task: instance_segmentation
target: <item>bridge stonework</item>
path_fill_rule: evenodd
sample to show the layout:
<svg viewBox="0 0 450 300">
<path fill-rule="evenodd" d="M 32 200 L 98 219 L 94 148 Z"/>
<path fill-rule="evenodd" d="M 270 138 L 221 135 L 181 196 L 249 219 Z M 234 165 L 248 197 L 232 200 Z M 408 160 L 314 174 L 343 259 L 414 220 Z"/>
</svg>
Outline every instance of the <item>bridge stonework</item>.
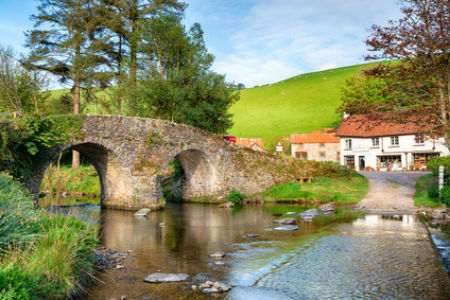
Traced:
<svg viewBox="0 0 450 300">
<path fill-rule="evenodd" d="M 68 143 L 51 150 L 46 153 L 40 163 L 36 163 L 30 183 L 32 192 L 38 195 L 45 170 L 61 151 L 74 148 L 95 166 L 100 178 L 102 193 L 102 203 L 104 207 L 133 210 L 145 207 L 156 207 L 163 196 L 161 181 L 168 164 L 175 158 L 180 162 L 185 172 L 185 182 L 180 191 L 181 196 L 185 199 L 207 196 L 220 198 L 227 194 L 234 188 L 243 193 L 254 193 L 264 191 L 278 182 L 276 172 L 265 171 L 260 166 L 276 166 L 277 158 L 272 155 L 255 151 L 230 144 L 218 136 L 193 127 L 155 119 L 115 116 L 85 116 L 82 124 L 81 135 L 75 137 Z"/>
</svg>

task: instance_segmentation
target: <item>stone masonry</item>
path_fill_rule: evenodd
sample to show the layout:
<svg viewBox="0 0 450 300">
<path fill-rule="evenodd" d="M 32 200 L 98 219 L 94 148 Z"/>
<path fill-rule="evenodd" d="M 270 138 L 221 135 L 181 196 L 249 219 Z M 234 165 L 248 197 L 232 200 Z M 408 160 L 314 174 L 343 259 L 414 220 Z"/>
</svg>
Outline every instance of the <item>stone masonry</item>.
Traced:
<svg viewBox="0 0 450 300">
<path fill-rule="evenodd" d="M 277 167 L 279 159 L 271 155 L 236 146 L 224 141 L 221 137 L 193 127 L 155 119 L 118 116 L 91 116 L 84 116 L 81 135 L 75 137 L 68 144 L 62 145 L 47 152 L 36 162 L 29 185 L 34 195 L 38 195 L 44 172 L 51 162 L 65 149 L 75 149 L 84 155 L 95 167 L 99 174 L 102 192 L 102 205 L 111 208 L 135 210 L 144 207 L 156 207 L 163 196 L 161 183 L 162 174 L 172 160 L 176 158 L 181 163 L 186 175 L 182 196 L 185 199 L 207 196 L 220 198 L 227 194 L 234 188 L 243 193 L 254 193 L 264 191 L 279 182 Z"/>
</svg>

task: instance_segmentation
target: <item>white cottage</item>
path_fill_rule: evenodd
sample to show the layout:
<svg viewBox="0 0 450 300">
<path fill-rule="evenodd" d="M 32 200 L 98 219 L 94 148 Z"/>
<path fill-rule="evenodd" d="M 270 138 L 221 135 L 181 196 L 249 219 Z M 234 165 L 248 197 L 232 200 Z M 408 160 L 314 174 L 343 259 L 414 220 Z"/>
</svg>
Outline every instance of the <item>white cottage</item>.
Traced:
<svg viewBox="0 0 450 300">
<path fill-rule="evenodd" d="M 376 119 L 372 119 L 370 115 L 359 115 L 345 118 L 335 134 L 340 137 L 340 158 L 341 164 L 349 166 L 357 170 L 367 170 L 390 171 L 408 170 L 413 167 L 418 168 L 426 166 L 426 162 L 432 157 L 449 155 L 449 149 L 446 147 L 444 138 L 429 138 L 424 134 L 430 130 L 429 124 L 415 121 L 396 122 L 392 121 Z"/>
</svg>

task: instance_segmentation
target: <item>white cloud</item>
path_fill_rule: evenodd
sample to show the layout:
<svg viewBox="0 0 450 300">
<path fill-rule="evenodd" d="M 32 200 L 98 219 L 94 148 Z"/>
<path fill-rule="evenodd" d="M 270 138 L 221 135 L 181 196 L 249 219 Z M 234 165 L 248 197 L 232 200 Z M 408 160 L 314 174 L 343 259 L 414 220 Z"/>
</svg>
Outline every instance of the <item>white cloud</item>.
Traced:
<svg viewBox="0 0 450 300">
<path fill-rule="evenodd" d="M 239 29 L 229 38 L 232 53 L 218 58 L 216 69 L 220 72 L 225 72 L 230 79 L 243 82 L 247 86 L 272 82 L 284 79 L 288 76 L 297 75 L 299 70 L 314 71 L 361 63 L 366 52 L 364 41 L 368 36 L 370 25 L 375 24 L 384 24 L 390 19 L 396 19 L 399 15 L 399 9 L 393 0 L 348 0 L 344 1 L 330 0 L 311 1 L 307 0 L 260 0 L 250 7 Z M 261 72 L 270 72 L 262 75 Z"/>
<path fill-rule="evenodd" d="M 228 81 L 233 81 L 236 83 L 244 83 L 246 87 L 252 87 L 252 86 L 275 82 L 287 78 L 294 76 L 302 72 L 300 70 L 282 60 L 273 60 L 263 61 L 257 58 L 248 59 L 239 57 L 234 55 L 230 55 L 226 59 L 215 63 L 215 69 L 218 73 L 225 74 Z"/>
<path fill-rule="evenodd" d="M 318 71 L 322 71 L 332 69 L 337 68 L 337 65 L 332 63 L 328 63 L 324 65 L 318 69 Z"/>
</svg>

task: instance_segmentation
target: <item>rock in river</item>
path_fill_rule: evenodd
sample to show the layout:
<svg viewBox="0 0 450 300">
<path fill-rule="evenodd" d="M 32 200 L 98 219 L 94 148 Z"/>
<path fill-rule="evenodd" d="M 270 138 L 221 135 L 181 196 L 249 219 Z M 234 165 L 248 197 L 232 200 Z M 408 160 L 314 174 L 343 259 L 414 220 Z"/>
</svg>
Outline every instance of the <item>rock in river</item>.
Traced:
<svg viewBox="0 0 450 300">
<path fill-rule="evenodd" d="M 320 214 L 318 210 L 316 209 L 310 209 L 308 210 L 307 210 L 302 213 L 298 214 L 298 216 L 300 216 L 303 221 L 312 221 L 312 219 L 316 217 Z"/>
<path fill-rule="evenodd" d="M 242 236 L 244 238 L 258 238 L 259 236 L 259 234 L 247 234 Z"/>
<path fill-rule="evenodd" d="M 147 214 L 152 210 L 148 208 L 143 208 L 141 209 L 133 215 L 136 217 L 143 217 L 147 216 Z"/>
<path fill-rule="evenodd" d="M 225 257 L 226 253 L 222 251 L 218 251 L 218 252 L 213 253 L 208 256 L 214 259 L 220 259 L 224 257 Z"/>
<path fill-rule="evenodd" d="M 318 210 L 316 209 L 311 209 L 307 210 L 297 215 L 301 217 L 308 216 L 314 217 L 319 215 L 320 214 Z"/>
<path fill-rule="evenodd" d="M 281 219 L 277 219 L 272 222 L 276 224 L 287 225 L 293 225 L 297 224 L 297 220 L 294 218 L 285 218 Z"/>
<path fill-rule="evenodd" d="M 324 204 L 318 207 L 318 211 L 322 214 L 325 215 L 329 215 L 334 213 L 335 211 L 335 209 L 331 204 L 327 203 L 328 204 Z"/>
<path fill-rule="evenodd" d="M 293 231 L 298 230 L 298 226 L 294 225 L 284 225 L 286 226 L 282 226 L 274 228 L 275 230 L 288 231 Z"/>
<path fill-rule="evenodd" d="M 179 274 L 172 274 L 160 273 L 159 272 L 151 274 L 144 279 L 145 282 L 154 283 L 160 283 L 177 282 L 181 282 L 189 280 L 189 275 L 181 273 Z"/>
</svg>

